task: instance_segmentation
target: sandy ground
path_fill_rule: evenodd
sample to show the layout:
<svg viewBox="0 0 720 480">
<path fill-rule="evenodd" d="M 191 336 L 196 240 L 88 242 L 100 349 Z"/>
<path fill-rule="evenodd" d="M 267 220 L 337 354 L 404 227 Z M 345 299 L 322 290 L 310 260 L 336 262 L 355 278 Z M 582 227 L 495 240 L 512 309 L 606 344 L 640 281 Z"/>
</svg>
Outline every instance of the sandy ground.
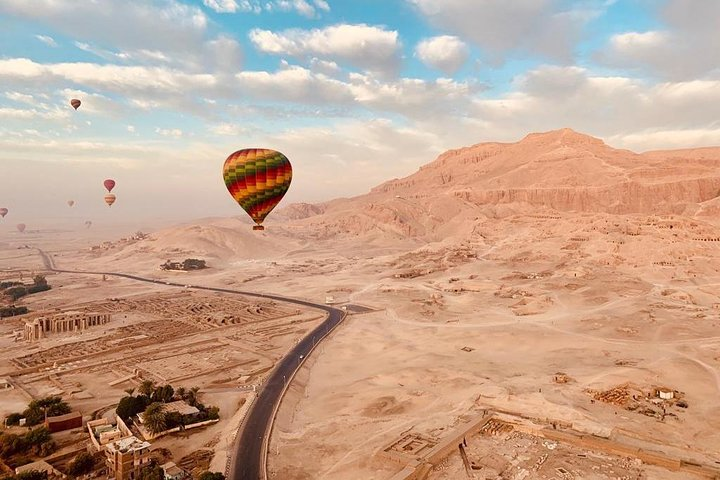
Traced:
<svg viewBox="0 0 720 480">
<path fill-rule="evenodd" d="M 303 367 L 280 410 L 270 446 L 269 470 L 279 479 L 388 479 L 403 467 L 380 459 L 378 453 L 409 431 L 439 440 L 450 430 L 487 407 L 566 423 L 578 430 L 655 448 L 668 455 L 717 466 L 720 437 L 720 229 L 711 193 L 717 180 L 710 172 L 718 154 L 687 151 L 697 168 L 686 175 L 667 159 L 643 169 L 634 156 L 564 133 L 574 147 L 534 136 L 524 148 L 540 161 L 501 157 L 484 164 L 496 147 L 489 145 L 449 153 L 411 177 L 386 183 L 366 196 L 327 202 L 312 216 L 290 209 L 284 214 L 296 220 L 268 225 L 266 232 L 254 233 L 235 219 L 215 220 L 163 230 L 142 241 L 126 239 L 132 232 L 107 232 L 79 240 L 74 232 L 0 232 L 0 269 L 4 278 L 28 277 L 42 268 L 37 252 L 23 245 L 38 246 L 52 252 L 59 267 L 134 273 L 162 280 L 269 292 L 321 302 L 327 297 L 375 308 L 373 313 L 350 315 Z M 236 354 L 253 361 L 256 372 L 202 373 L 206 362 L 218 362 L 205 353 L 182 361 L 183 368 L 204 376 L 181 381 L 208 389 L 254 384 L 290 344 L 319 319 L 304 311 L 300 325 L 278 319 L 267 331 L 258 326 L 199 327 L 202 317 L 176 321 L 169 348 L 184 349 L 191 329 L 193 342 L 206 342 L 230 363 Z M 171 290 L 118 279 L 65 274 L 48 276 L 54 290 L 21 301 L 33 310 L 143 295 L 160 298 Z M 12 332 L 22 327 L 22 319 L 3 320 L 0 329 L 0 377 L 12 375 L 22 357 L 49 358 L 77 340 L 63 336 L 32 345 L 13 341 Z M 192 444 L 171 438 L 162 441 L 180 453 L 206 445 L 220 453 L 233 430 L 240 393 L 219 392 L 228 397 L 211 397 L 228 412 L 221 424 L 190 436 Z M 159 335 L 152 322 L 167 321 L 157 312 L 135 307 L 101 331 L 83 333 L 83 342 Z M 70 400 L 88 411 L 116 401 L 127 386 L 106 387 L 119 373 L 98 366 L 69 376 L 93 397 Z M 158 264 L 190 257 L 208 259 L 209 270 L 187 273 L 159 272 Z M 567 167 L 588 151 L 608 161 L 573 169 L 568 177 L 545 179 L 555 161 Z M 107 353 L 118 362 L 153 369 L 151 354 L 140 345 L 130 351 Z M 685 409 L 671 401 L 661 406 L 641 399 L 656 387 L 669 387 L 688 405 Z M 642 398 L 617 405 L 603 401 L 615 387 L 627 388 Z M 676 479 L 678 474 L 643 464 L 638 471 L 641 478 Z M 643 185 L 620 192 L 633 201 L 618 204 L 609 186 L 639 179 Z M 466 164 L 484 182 L 483 198 L 474 196 L 470 176 L 461 175 Z M 457 452 L 429 478 L 447 478 L 460 461 Z M 58 386 L 35 377 L 28 386 L 31 394 L 42 394 Z M 23 401 L 18 391 L 0 392 L 3 411 Z M 189 304 L 179 295 L 167 301 L 175 310 Z M 223 311 L 219 304 L 197 298 L 213 311 Z M 558 371 L 568 375 L 567 384 L 553 381 Z M 592 461 L 572 467 L 594 472 Z M 454 165 L 456 176 L 450 181 L 446 170 Z M 701 182 L 690 179 L 695 173 L 708 176 Z M 643 213 L 657 206 L 663 215 Z M 537 205 L 557 204 L 557 211 Z M 643 156 L 648 162 L 664 154 Z M 544 478 L 537 471 L 526 478 Z M 222 465 L 222 454 L 212 464 Z"/>
</svg>

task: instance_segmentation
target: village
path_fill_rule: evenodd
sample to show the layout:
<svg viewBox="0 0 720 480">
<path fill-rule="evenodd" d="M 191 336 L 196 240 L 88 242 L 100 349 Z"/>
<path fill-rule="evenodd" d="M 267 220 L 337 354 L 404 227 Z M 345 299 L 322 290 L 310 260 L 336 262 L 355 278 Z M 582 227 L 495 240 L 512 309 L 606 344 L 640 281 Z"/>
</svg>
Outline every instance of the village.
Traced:
<svg viewBox="0 0 720 480">
<path fill-rule="evenodd" d="M 268 301 L 257 301 L 187 290 L 168 289 L 86 302 L 71 302 L 59 307 L 34 296 L 29 308 L 0 322 L 0 414 L 4 419 L 0 436 L 0 477 L 36 478 L 68 478 L 82 475 L 123 480 L 150 479 L 180 480 L 186 478 L 218 480 L 226 473 L 229 452 L 241 421 L 265 376 L 286 349 L 322 320 L 320 314 Z M 20 284 L 19 274 L 5 274 L 1 281 Z"/>
</svg>

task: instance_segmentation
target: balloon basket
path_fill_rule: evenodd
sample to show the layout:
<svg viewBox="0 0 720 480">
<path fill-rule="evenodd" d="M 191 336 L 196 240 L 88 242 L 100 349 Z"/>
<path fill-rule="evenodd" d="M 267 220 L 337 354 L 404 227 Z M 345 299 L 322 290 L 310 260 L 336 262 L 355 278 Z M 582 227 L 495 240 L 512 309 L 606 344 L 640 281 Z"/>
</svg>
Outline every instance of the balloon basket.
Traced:
<svg viewBox="0 0 720 480">
<path fill-rule="evenodd" d="M 260 231 L 264 230 L 264 226 L 260 225 L 254 225 L 253 228 L 254 231 Z"/>
</svg>

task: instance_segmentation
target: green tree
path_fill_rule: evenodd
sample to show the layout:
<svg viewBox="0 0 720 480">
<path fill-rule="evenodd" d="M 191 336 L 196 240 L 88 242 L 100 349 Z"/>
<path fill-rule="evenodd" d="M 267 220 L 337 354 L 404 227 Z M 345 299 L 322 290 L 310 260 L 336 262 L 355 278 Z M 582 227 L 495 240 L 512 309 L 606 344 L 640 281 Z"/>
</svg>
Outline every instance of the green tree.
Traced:
<svg viewBox="0 0 720 480">
<path fill-rule="evenodd" d="M 139 387 L 138 390 L 139 393 L 149 398 L 152 394 L 154 392 L 155 386 L 155 382 L 151 380 L 144 380 Z"/>
<path fill-rule="evenodd" d="M 27 409 L 22 413 L 25 418 L 28 426 L 36 425 L 43 422 L 46 416 L 56 416 L 72 412 L 68 404 L 61 399 L 61 397 L 51 397 L 30 401 Z"/>
<path fill-rule="evenodd" d="M 6 417 L 6 422 L 8 426 L 18 425 L 21 418 L 23 418 L 21 413 L 12 413 Z"/>
<path fill-rule="evenodd" d="M 48 480 L 48 476 L 47 472 L 43 471 L 33 470 L 21 473 L 14 477 L 15 479 L 20 480 Z"/>
<path fill-rule="evenodd" d="M 192 406 L 196 406 L 198 402 L 198 393 L 200 389 L 200 388 L 196 386 L 191 388 L 188 392 L 186 402 Z"/>
<path fill-rule="evenodd" d="M 175 397 L 180 400 L 185 400 L 187 394 L 187 390 L 185 389 L 186 388 L 181 386 L 176 389 L 175 393 Z"/>
<path fill-rule="evenodd" d="M 174 390 L 172 386 L 168 385 L 156 387 L 153 393 L 152 397 L 154 401 L 166 403 L 172 400 L 174 394 Z"/>
<path fill-rule="evenodd" d="M 160 465 L 153 461 L 148 465 L 143 468 L 140 472 L 139 480 L 164 480 L 164 472 Z"/>
<path fill-rule="evenodd" d="M 45 276 L 43 275 L 38 274 L 33 277 L 33 282 L 35 286 L 47 286 L 48 284 Z"/>
<path fill-rule="evenodd" d="M 116 409 L 116 414 L 124 420 L 128 420 L 140 413 L 144 411 L 148 404 L 147 397 L 141 396 L 140 397 L 126 396 L 121 399 Z"/>
<path fill-rule="evenodd" d="M 86 474 L 93 470 L 95 463 L 95 458 L 90 453 L 86 452 L 82 452 L 76 456 L 68 466 L 67 473 L 73 476 L 78 476 Z"/>
<path fill-rule="evenodd" d="M 167 429 L 165 406 L 163 403 L 156 402 L 149 405 L 143 413 L 143 423 L 152 434 L 157 434 Z"/>
<path fill-rule="evenodd" d="M 205 471 L 200 475 L 199 480 L 225 480 L 225 475 L 219 472 L 215 472 Z"/>
<path fill-rule="evenodd" d="M 219 409 L 217 406 L 213 406 L 207 409 L 207 418 L 210 420 L 215 420 L 220 418 L 219 413 Z"/>
</svg>

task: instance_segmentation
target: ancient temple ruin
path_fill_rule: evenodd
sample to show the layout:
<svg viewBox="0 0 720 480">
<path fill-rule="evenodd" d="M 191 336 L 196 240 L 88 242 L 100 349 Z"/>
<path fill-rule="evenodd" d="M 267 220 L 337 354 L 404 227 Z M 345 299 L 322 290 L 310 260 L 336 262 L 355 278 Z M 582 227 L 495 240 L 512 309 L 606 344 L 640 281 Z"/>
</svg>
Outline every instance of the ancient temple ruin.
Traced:
<svg viewBox="0 0 720 480">
<path fill-rule="evenodd" d="M 110 314 L 106 313 L 90 313 L 73 311 L 69 311 L 47 316 L 41 316 L 25 322 L 24 339 L 32 341 L 44 338 L 51 333 L 80 332 L 95 326 L 107 324 L 110 320 Z"/>
</svg>

